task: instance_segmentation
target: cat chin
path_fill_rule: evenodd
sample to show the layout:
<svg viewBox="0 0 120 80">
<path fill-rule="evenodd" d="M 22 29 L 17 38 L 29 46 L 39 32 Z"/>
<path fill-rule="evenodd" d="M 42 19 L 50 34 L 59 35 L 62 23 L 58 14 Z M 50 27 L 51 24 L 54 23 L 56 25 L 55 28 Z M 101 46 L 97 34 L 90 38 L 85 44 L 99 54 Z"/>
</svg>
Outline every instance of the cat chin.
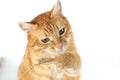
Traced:
<svg viewBox="0 0 120 80">
<path fill-rule="evenodd" d="M 61 49 L 55 49 L 54 51 L 49 49 L 45 49 L 44 52 L 45 53 L 49 54 L 53 54 L 54 56 L 54 54 L 58 55 L 59 54 L 63 54 L 66 50 L 66 48 L 64 47 Z"/>
</svg>

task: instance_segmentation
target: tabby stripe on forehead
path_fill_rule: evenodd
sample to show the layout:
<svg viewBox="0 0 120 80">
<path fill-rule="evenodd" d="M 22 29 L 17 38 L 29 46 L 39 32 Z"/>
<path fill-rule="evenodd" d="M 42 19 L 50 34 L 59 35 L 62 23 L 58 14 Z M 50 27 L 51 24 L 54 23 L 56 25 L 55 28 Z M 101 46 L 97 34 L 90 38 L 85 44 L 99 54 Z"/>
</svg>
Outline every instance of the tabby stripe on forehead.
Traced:
<svg viewBox="0 0 120 80">
<path fill-rule="evenodd" d="M 57 30 L 59 29 L 57 25 L 51 23 L 52 27 L 53 25 L 54 30 L 58 31 Z"/>
<path fill-rule="evenodd" d="M 45 23 L 43 29 L 45 30 L 45 34 L 47 37 L 47 34 L 50 34 L 50 30 L 48 29 L 50 29 Z"/>
<path fill-rule="evenodd" d="M 45 25 L 47 26 L 44 26 L 44 30 L 48 33 L 46 34 L 49 34 L 53 33 L 53 30 L 51 26 L 47 21 Z"/>
<path fill-rule="evenodd" d="M 52 33 L 57 34 L 55 33 L 56 29 L 55 26 L 51 23 L 48 23 L 48 24 L 51 28 Z"/>
<path fill-rule="evenodd" d="M 49 22 L 50 27 L 51 25 L 52 31 L 54 34 L 54 35 L 58 35 L 56 34 L 59 29 L 57 25 L 50 23 Z"/>
<path fill-rule="evenodd" d="M 43 27 L 45 36 L 46 36 L 50 33 L 49 32 L 47 28 L 48 27 Z"/>
</svg>

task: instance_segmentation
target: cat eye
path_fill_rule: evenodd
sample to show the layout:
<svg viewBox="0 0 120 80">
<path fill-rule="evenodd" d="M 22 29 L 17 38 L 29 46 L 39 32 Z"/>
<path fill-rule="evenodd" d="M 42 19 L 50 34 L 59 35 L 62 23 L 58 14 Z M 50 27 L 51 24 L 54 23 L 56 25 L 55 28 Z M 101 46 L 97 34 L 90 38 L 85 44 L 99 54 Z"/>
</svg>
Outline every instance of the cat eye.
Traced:
<svg viewBox="0 0 120 80">
<path fill-rule="evenodd" d="M 47 43 L 50 39 L 49 38 L 45 38 L 41 40 L 43 43 Z"/>
<path fill-rule="evenodd" d="M 59 30 L 59 35 L 60 35 L 64 34 L 65 30 L 65 28 L 63 28 Z"/>
</svg>

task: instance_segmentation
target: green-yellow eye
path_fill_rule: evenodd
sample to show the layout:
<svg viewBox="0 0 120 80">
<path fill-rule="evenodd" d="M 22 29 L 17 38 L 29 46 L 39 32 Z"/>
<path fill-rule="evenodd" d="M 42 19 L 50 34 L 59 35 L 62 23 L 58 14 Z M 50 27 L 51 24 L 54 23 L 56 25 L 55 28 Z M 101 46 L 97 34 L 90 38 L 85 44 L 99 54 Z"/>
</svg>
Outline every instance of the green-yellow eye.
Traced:
<svg viewBox="0 0 120 80">
<path fill-rule="evenodd" d="M 59 35 L 60 35 L 64 34 L 65 30 L 65 28 L 63 28 L 59 30 Z"/>
<path fill-rule="evenodd" d="M 50 39 L 49 38 L 45 38 L 41 40 L 43 43 L 46 43 L 50 41 Z"/>
</svg>

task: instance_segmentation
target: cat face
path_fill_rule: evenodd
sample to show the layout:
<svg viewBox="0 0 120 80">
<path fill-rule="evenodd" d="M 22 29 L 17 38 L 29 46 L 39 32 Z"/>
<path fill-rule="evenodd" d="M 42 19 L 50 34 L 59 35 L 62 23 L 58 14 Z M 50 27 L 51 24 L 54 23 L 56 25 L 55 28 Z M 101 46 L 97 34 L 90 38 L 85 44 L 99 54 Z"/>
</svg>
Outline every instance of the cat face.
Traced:
<svg viewBox="0 0 120 80">
<path fill-rule="evenodd" d="M 52 10 L 39 15 L 36 17 L 30 22 L 21 23 L 19 24 L 22 29 L 27 33 L 28 37 L 28 45 L 29 43 L 31 47 L 32 46 L 35 50 L 38 50 L 45 53 L 50 53 L 50 54 L 54 53 L 58 54 L 60 53 L 64 53 L 69 45 L 71 41 L 70 42 L 71 38 L 72 32 L 70 25 L 68 21 L 62 14 L 61 4 L 59 3 L 57 3 Z"/>
<path fill-rule="evenodd" d="M 41 45 L 41 48 L 44 52 L 49 53 L 64 53 L 64 52 L 67 48 L 70 42 L 71 36 L 71 29 L 68 23 L 65 18 L 61 19 L 63 18 L 59 17 L 60 18 L 59 20 L 57 16 L 57 20 L 54 20 L 54 17 L 51 21 L 51 18 L 48 22 L 48 20 L 43 22 L 41 21 L 37 27 L 37 29 L 32 32 L 32 36 L 30 36 L 35 38 L 33 39 L 37 40 L 36 44 L 33 46 L 38 46 L 40 48 Z M 32 39 L 34 38 L 30 38 Z"/>
</svg>

